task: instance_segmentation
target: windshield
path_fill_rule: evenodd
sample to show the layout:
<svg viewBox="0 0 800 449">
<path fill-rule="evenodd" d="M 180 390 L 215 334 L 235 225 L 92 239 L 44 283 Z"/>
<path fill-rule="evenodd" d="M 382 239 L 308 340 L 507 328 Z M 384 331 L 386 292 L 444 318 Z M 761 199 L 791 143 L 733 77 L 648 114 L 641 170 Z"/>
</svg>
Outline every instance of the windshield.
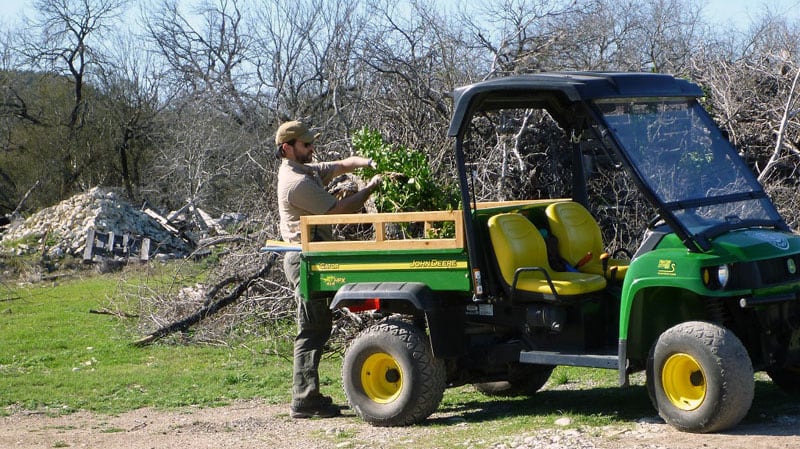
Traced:
<svg viewBox="0 0 800 449">
<path fill-rule="evenodd" d="M 657 98 L 644 100 L 639 98 L 632 101 L 618 100 L 598 102 L 598 106 L 609 128 L 613 132 L 632 165 L 660 203 L 690 235 L 702 234 L 709 238 L 731 229 L 749 226 L 780 226 L 781 218 L 753 174 L 695 99 Z"/>
</svg>

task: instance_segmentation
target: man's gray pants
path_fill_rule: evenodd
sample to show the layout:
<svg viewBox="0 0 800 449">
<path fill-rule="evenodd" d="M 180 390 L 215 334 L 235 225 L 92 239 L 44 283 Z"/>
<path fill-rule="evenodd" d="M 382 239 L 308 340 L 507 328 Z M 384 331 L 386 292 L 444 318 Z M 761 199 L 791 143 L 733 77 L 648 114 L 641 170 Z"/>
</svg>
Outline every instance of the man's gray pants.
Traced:
<svg viewBox="0 0 800 449">
<path fill-rule="evenodd" d="M 297 319 L 298 333 L 294 342 L 293 368 L 292 407 L 300 407 L 311 404 L 320 394 L 320 389 L 318 369 L 324 346 L 330 337 L 332 326 L 332 312 L 329 307 L 327 299 L 317 299 L 305 301 L 299 293 L 300 267 L 300 252 L 287 252 L 284 258 L 284 271 L 287 278 L 294 290 L 297 304 Z"/>
</svg>

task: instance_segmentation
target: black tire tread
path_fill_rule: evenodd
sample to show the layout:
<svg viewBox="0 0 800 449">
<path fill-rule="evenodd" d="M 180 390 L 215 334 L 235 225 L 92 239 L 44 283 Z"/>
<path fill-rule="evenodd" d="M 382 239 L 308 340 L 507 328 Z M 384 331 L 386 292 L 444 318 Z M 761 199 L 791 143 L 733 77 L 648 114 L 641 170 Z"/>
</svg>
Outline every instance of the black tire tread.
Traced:
<svg viewBox="0 0 800 449">
<path fill-rule="evenodd" d="M 373 416 L 364 412 L 355 399 L 345 390 L 349 402 L 358 415 L 367 422 L 373 425 L 384 427 L 407 426 L 424 420 L 437 409 L 446 387 L 445 366 L 442 361 L 434 358 L 427 338 L 422 331 L 409 322 L 395 319 L 390 319 L 378 323 L 360 333 L 351 344 L 351 348 L 361 342 L 389 335 L 401 341 L 407 349 L 419 373 L 416 383 L 412 387 L 417 389 L 412 407 L 405 409 L 402 413 L 386 417 Z M 347 364 L 343 364 L 343 370 L 347 369 Z M 343 378 L 350 374 L 343 372 Z"/>
<path fill-rule="evenodd" d="M 716 432 L 735 426 L 747 413 L 752 403 L 754 392 L 753 370 L 749 356 L 740 340 L 732 331 L 709 322 L 691 321 L 676 325 L 664 332 L 654 345 L 648 365 L 648 392 L 660 414 L 668 423 L 682 431 L 701 433 Z M 701 418 L 690 413 L 683 417 L 677 417 L 670 413 L 659 405 L 655 389 L 654 368 L 650 365 L 658 344 L 679 344 L 687 337 L 693 338 L 703 346 L 720 369 L 721 391 L 714 412 L 705 417 Z"/>
<path fill-rule="evenodd" d="M 490 397 L 506 397 L 529 396 L 533 395 L 545 385 L 555 367 L 547 365 L 528 365 L 520 364 L 510 368 L 509 378 L 505 381 L 487 382 L 473 384 L 474 388 L 479 392 Z"/>
<path fill-rule="evenodd" d="M 770 368 L 766 370 L 773 383 L 785 392 L 792 394 L 796 394 L 800 393 L 800 367 L 795 366 L 790 368 L 786 367 Z"/>
</svg>

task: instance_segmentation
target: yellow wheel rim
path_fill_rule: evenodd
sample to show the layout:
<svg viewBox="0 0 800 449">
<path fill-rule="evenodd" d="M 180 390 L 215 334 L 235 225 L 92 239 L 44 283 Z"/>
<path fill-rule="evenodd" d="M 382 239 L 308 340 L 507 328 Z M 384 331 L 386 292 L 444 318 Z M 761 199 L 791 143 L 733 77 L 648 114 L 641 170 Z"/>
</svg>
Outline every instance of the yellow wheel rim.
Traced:
<svg viewBox="0 0 800 449">
<path fill-rule="evenodd" d="M 701 366 L 695 358 L 685 353 L 677 353 L 669 357 L 664 364 L 662 372 L 662 384 L 665 395 L 674 406 L 685 411 L 695 410 L 704 402 L 707 392 L 706 377 Z"/>
<path fill-rule="evenodd" d="M 373 401 L 380 403 L 388 403 L 394 401 L 399 395 L 402 389 L 403 378 L 401 368 L 395 359 L 390 355 L 386 353 L 376 353 L 369 356 L 365 361 L 361 370 L 361 381 L 365 394 Z"/>
</svg>

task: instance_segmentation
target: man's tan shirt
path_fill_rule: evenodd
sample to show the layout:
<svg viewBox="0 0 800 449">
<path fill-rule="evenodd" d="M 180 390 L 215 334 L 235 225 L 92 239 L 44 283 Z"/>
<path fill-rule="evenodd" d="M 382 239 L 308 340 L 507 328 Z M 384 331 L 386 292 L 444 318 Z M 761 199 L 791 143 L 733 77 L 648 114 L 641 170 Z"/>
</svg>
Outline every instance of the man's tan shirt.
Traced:
<svg viewBox="0 0 800 449">
<path fill-rule="evenodd" d="M 318 163 L 303 164 L 283 158 L 278 174 L 278 184 L 277 188 L 281 236 L 284 241 L 294 243 L 300 243 L 300 217 L 306 215 L 321 215 L 326 213 L 337 204 L 337 199 L 325 189 L 325 185 L 331 182 L 336 164 L 326 162 Z M 330 226 L 318 226 L 310 238 L 311 241 L 332 240 L 332 231 Z"/>
</svg>

